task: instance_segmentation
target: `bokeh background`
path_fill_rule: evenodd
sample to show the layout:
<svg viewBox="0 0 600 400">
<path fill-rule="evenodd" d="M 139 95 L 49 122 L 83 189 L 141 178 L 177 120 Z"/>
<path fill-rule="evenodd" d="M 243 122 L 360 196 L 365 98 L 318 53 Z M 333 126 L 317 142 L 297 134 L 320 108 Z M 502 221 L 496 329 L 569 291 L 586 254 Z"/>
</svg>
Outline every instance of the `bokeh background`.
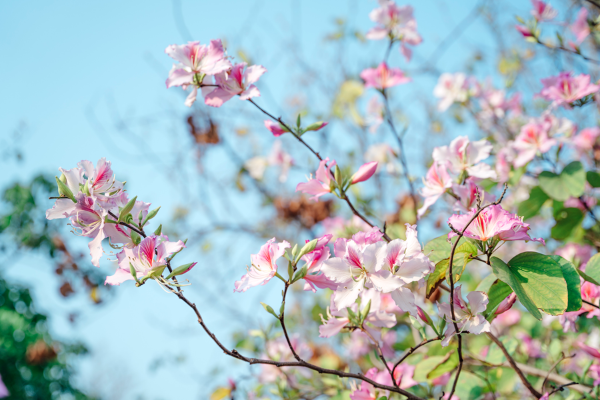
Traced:
<svg viewBox="0 0 600 400">
<path fill-rule="evenodd" d="M 378 3 L 366 0 L 112 1 L 100 2 L 44 1 L 0 3 L 0 37 L 3 46 L 0 143 L 2 170 L 0 185 L 3 192 L 19 182 L 25 188 L 41 173 L 52 179 L 60 167 L 71 168 L 79 161 L 108 157 L 119 180 L 126 180 L 129 193 L 162 208 L 156 220 L 173 239 L 189 238 L 188 248 L 178 261 L 200 263 L 189 276 L 188 296 L 199 305 L 205 319 L 230 347 L 235 341 L 230 335 L 259 327 L 269 318 L 258 302 L 279 298 L 278 288 L 267 286 L 243 294 L 233 293 L 233 282 L 243 274 L 250 255 L 270 236 L 305 239 L 323 231 L 319 225 L 285 221 L 265 198 L 294 199 L 294 186 L 317 167 L 307 151 L 285 136 L 281 145 L 296 161 L 285 182 L 278 182 L 279 170 L 269 167 L 262 181 L 255 181 L 242 169 L 245 159 L 270 154 L 273 136 L 262 126 L 263 114 L 234 98 L 219 110 L 199 104 L 189 109 L 182 104 L 187 93 L 178 88 L 167 90 L 164 83 L 173 61 L 163 52 L 168 44 L 223 38 L 232 57 L 265 66 L 268 71 L 260 80 L 260 105 L 292 122 L 300 111 L 306 121 L 325 120 L 331 125 L 307 140 L 332 159 L 353 148 L 364 149 L 383 138 L 394 146 L 391 134 L 381 127 L 378 138 L 356 129 L 372 93 L 342 83 L 356 81 L 361 70 L 378 64 L 385 51 L 385 42 L 364 41 L 364 35 L 373 25 L 367 15 Z M 32 186 L 36 201 L 29 229 L 48 236 L 36 244 L 5 225 L 1 234 L 0 275 L 5 281 L 0 290 L 22 314 L 38 312 L 48 316 L 48 322 L 23 338 L 5 330 L 2 340 L 20 343 L 40 333 L 66 344 L 82 344 L 89 350 L 85 355 L 58 357 L 71 368 L 70 384 L 89 395 L 109 399 L 204 399 L 229 376 L 247 380 L 259 371 L 226 358 L 204 334 L 189 309 L 155 285 L 103 288 L 103 277 L 112 274 L 116 264 L 106 259 L 96 271 L 87 258 L 87 239 L 74 236 L 64 224 L 44 226 L 43 211 L 52 205 L 42 179 Z M 415 81 L 394 91 L 392 102 L 396 119 L 406 127 L 407 154 L 412 176 L 422 176 L 433 147 L 448 142 L 442 131 L 455 127 L 454 134 L 472 134 L 477 127 L 449 114 L 443 118 L 436 112 L 432 90 L 441 72 L 467 71 L 481 79 L 504 80 L 511 71 L 511 42 L 520 39 L 514 28 L 514 15 L 529 13 L 529 1 L 454 1 L 427 0 L 412 3 L 424 42 L 415 49 L 410 64 L 394 49 L 389 64 L 403 69 Z M 391 174 L 361 196 L 377 201 L 382 211 L 371 217 L 381 223 L 389 213 L 398 212 L 398 195 L 407 189 L 401 180 Z M 525 72 L 513 77 L 538 92 L 540 84 Z M 4 197 L 0 208 L 4 216 L 16 213 L 12 196 Z M 435 225 L 419 227 L 423 241 L 435 236 Z M 30 288 L 35 309 L 28 307 L 27 295 L 16 290 L 15 285 Z M 354 150 L 346 164 L 359 165 L 363 155 Z M 538 77 L 557 67 L 542 63 L 536 67 Z M 333 206 L 326 213 L 348 217 L 347 210 Z M 20 379 L 32 381 L 23 365 L 17 367 Z M 64 257 L 72 257 L 79 269 L 70 268 Z M 293 294 L 296 302 L 302 302 L 306 292 Z M 64 393 L 60 399 L 80 396 Z M 56 237 L 65 242 L 66 253 Z"/>
</svg>

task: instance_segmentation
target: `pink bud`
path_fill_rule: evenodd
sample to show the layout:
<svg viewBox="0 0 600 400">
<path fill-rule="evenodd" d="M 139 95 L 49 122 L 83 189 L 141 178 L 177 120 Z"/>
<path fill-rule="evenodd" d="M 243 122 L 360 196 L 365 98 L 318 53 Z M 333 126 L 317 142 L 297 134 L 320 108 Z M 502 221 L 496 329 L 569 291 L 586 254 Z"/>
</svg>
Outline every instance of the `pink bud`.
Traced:
<svg viewBox="0 0 600 400">
<path fill-rule="evenodd" d="M 507 311 L 512 307 L 516 300 L 516 293 L 513 292 L 502 301 L 498 307 L 495 313 L 497 315 L 501 314 Z"/>
<path fill-rule="evenodd" d="M 280 136 L 288 131 L 279 124 L 269 120 L 265 120 L 264 123 L 265 127 L 275 136 Z"/>
<path fill-rule="evenodd" d="M 576 342 L 577 346 L 587 353 L 591 356 L 600 359 L 600 351 L 592 347 L 587 345 L 580 341 Z"/>
<path fill-rule="evenodd" d="M 421 307 L 417 306 L 417 313 L 419 317 L 425 324 L 430 325 L 430 319 L 428 316 Z"/>
<path fill-rule="evenodd" d="M 357 172 L 352 176 L 351 184 L 354 184 L 368 180 L 377 170 L 378 162 L 370 162 L 365 164 L 361 166 Z"/>
<path fill-rule="evenodd" d="M 520 25 L 516 25 L 515 27 L 523 36 L 524 37 L 531 37 L 533 36 L 529 29 L 527 27 Z"/>
</svg>

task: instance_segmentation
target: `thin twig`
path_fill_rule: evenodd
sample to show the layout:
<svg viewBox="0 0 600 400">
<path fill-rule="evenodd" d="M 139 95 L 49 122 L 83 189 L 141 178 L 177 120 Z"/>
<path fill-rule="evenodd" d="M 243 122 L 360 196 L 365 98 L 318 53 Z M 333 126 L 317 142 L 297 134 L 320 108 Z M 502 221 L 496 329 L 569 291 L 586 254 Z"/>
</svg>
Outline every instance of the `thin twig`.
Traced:
<svg viewBox="0 0 600 400">
<path fill-rule="evenodd" d="M 549 370 L 542 384 L 541 391 L 545 393 L 545 386 L 548 380 L 550 375 L 552 372 L 563 360 L 575 357 L 575 354 L 569 356 L 565 356 L 564 353 L 561 353 L 561 358 L 552 365 L 552 366 Z"/>
</svg>

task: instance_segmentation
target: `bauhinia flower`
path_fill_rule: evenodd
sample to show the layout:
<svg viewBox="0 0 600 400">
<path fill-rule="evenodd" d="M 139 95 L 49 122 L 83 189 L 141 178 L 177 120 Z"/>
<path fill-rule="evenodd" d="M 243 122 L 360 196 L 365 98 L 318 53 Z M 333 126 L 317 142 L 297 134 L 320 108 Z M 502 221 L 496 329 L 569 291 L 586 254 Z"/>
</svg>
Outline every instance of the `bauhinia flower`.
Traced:
<svg viewBox="0 0 600 400">
<path fill-rule="evenodd" d="M 379 100 L 377 96 L 372 96 L 368 102 L 367 107 L 366 123 L 369 128 L 369 132 L 372 134 L 376 133 L 379 127 L 384 121 L 384 105 Z"/>
<path fill-rule="evenodd" d="M 318 239 L 314 250 L 308 253 L 301 258 L 306 263 L 307 273 L 303 279 L 305 279 L 304 290 L 316 292 L 316 288 L 324 289 L 325 288 L 334 289 L 338 286 L 336 283 L 328 279 L 321 271 L 321 267 L 326 260 L 330 258 L 330 250 L 327 245 L 333 236 L 332 234 L 326 234 Z"/>
<path fill-rule="evenodd" d="M 279 243 L 275 243 L 276 238 L 272 238 L 265 244 L 261 248 L 258 254 L 251 255 L 251 266 L 246 274 L 242 276 L 240 280 L 235 282 L 235 287 L 234 292 L 245 292 L 248 288 L 266 284 L 270 279 L 274 277 L 277 272 L 277 260 L 283 256 L 286 250 L 290 245 L 286 240 Z"/>
<path fill-rule="evenodd" d="M 189 42 L 183 45 L 170 45 L 165 49 L 165 53 L 180 63 L 173 66 L 166 82 L 167 88 L 174 86 L 182 86 L 184 90 L 190 85 L 194 86 L 192 91 L 186 100 L 186 105 L 191 106 L 195 100 L 197 95 L 197 87 L 202 83 L 205 76 L 209 76 L 229 70 L 232 67 L 230 61 L 225 58 L 223 46 L 220 39 L 218 40 L 212 40 L 208 46 L 202 45 L 198 42 Z"/>
<path fill-rule="evenodd" d="M 494 200 L 495 197 L 486 192 L 476 184 L 474 178 L 467 178 L 463 185 L 453 184 L 452 189 L 455 194 L 459 199 L 454 204 L 454 211 L 469 212 L 477 205 L 477 195 L 478 193 L 483 202 L 490 202 Z"/>
<path fill-rule="evenodd" d="M 479 334 L 485 332 L 490 332 L 490 323 L 480 313 L 485 310 L 489 300 L 486 293 L 477 291 L 470 292 L 467 296 L 468 304 L 463 300 L 461 292 L 461 286 L 457 286 L 454 291 L 454 314 L 452 316 L 451 305 L 446 303 L 438 304 L 438 308 L 440 312 L 440 316 L 446 318 L 447 326 L 444 339 L 441 343 L 444 347 L 448 345 L 451 339 L 456 333 L 454 325 L 456 321 L 459 333 L 466 332 L 474 334 Z"/>
<path fill-rule="evenodd" d="M 438 105 L 438 111 L 446 111 L 453 103 L 464 103 L 469 98 L 468 84 L 466 75 L 462 73 L 457 73 L 453 74 L 449 73 L 443 73 L 440 77 L 433 93 L 435 97 L 440 98 L 440 101 Z"/>
<path fill-rule="evenodd" d="M 265 120 L 264 123 L 265 126 L 275 137 L 283 135 L 285 133 L 289 131 L 284 127 L 284 126 L 279 123 L 271 121 L 272 120 Z"/>
<path fill-rule="evenodd" d="M 600 127 L 592 127 L 583 129 L 576 135 L 571 139 L 571 142 L 580 153 L 584 153 L 589 151 L 593 149 L 597 141 L 600 136 Z"/>
<path fill-rule="evenodd" d="M 329 157 L 320 162 L 316 172 L 316 176 L 313 180 L 312 175 L 308 182 L 298 184 L 296 188 L 296 192 L 300 191 L 304 193 L 314 195 L 310 198 L 316 201 L 321 196 L 331 192 L 334 181 L 331 170 L 336 164 L 335 159 L 327 166 L 329 162 Z"/>
<path fill-rule="evenodd" d="M 373 10 L 368 17 L 378 25 L 365 34 L 368 40 L 381 40 L 387 37 L 392 40 L 398 40 L 401 42 L 400 51 L 409 62 L 412 55 L 412 50 L 406 45 L 418 45 L 423 41 L 417 30 L 417 23 L 413 15 L 413 8 L 409 6 L 398 7 L 393 0 L 379 0 L 380 7 Z"/>
<path fill-rule="evenodd" d="M 570 27 L 571 31 L 575 34 L 576 38 L 576 43 L 581 44 L 586 37 L 590 35 L 590 30 L 587 19 L 588 15 L 588 10 L 583 6 L 578 13 L 575 21 Z"/>
<path fill-rule="evenodd" d="M 95 199 L 82 193 L 76 196 L 77 202 L 70 216 L 72 226 L 77 230 L 79 235 L 92 238 L 94 239 L 89 242 L 88 246 L 90 250 L 91 260 L 94 266 L 99 267 L 99 262 L 103 253 L 102 244 L 103 239 L 106 237 L 104 228 L 105 226 L 105 218 L 107 215 L 107 211 L 96 205 Z"/>
<path fill-rule="evenodd" d="M 539 0 L 531 0 L 533 8 L 531 11 L 531 13 L 538 22 L 549 21 L 555 18 L 559 13 L 551 6 L 543 1 Z"/>
<path fill-rule="evenodd" d="M 423 206 L 418 211 L 418 218 L 422 217 L 429 207 L 433 205 L 452 185 L 452 180 L 448 173 L 445 165 L 440 165 L 434 162 L 423 179 L 424 188 L 421 191 L 421 195 L 425 198 Z"/>
<path fill-rule="evenodd" d="M 360 385 L 360 390 L 356 385 L 354 381 L 350 383 L 352 391 L 349 396 L 351 400 L 376 400 L 380 398 L 389 396 L 389 391 L 376 388 L 371 384 L 363 380 Z M 391 386 L 393 386 L 392 379 L 387 371 L 379 371 L 375 366 L 374 368 L 369 369 L 365 375 L 368 378 L 380 384 Z"/>
<path fill-rule="evenodd" d="M 235 65 L 229 72 L 221 72 L 215 75 L 215 82 L 218 87 L 205 95 L 205 104 L 214 107 L 220 107 L 234 96 L 238 95 L 241 100 L 247 100 L 254 97 L 261 96 L 258 88 L 254 85 L 258 80 L 267 70 L 262 66 L 258 65 L 254 65 L 246 68 L 247 63 L 243 62 Z"/>
<path fill-rule="evenodd" d="M 470 142 L 467 136 L 460 136 L 455 139 L 447 146 L 436 147 L 433 151 L 433 157 L 434 161 L 440 164 L 445 165 L 454 173 L 461 175 L 466 173 L 469 176 L 482 179 L 488 178 L 492 179 L 496 179 L 496 172 L 487 164 L 480 162 L 489 156 L 493 146 L 485 140 Z"/>
<path fill-rule="evenodd" d="M 579 268 L 584 268 L 587 263 L 592 256 L 592 251 L 595 249 L 591 246 L 585 244 L 569 243 L 555 250 L 555 254 L 560 256 L 566 259 L 572 263 Z"/>
<path fill-rule="evenodd" d="M 365 321 L 376 327 L 383 327 L 390 328 L 396 325 L 396 315 L 386 312 L 382 305 L 381 297 L 381 293 L 373 289 L 367 289 L 361 293 L 361 300 L 360 305 L 354 302 L 349 308 L 356 317 L 362 314 L 367 314 Z M 319 327 L 319 336 L 328 338 L 337 334 L 345 327 L 352 323 L 347 308 L 337 309 L 332 295 L 331 302 L 328 312 L 328 319 L 326 320 L 321 316 L 324 324 Z"/>
<path fill-rule="evenodd" d="M 382 62 L 377 68 L 367 68 L 361 72 L 360 76 L 365 82 L 365 87 L 371 87 L 376 89 L 383 90 L 391 87 L 410 82 L 411 78 L 405 76 L 403 72 L 398 68 L 393 68 L 389 69 L 386 63 Z"/>
<path fill-rule="evenodd" d="M 172 255 L 180 251 L 185 247 L 184 243 L 180 240 L 176 242 L 169 242 L 167 236 L 163 235 L 153 235 L 145 238 L 141 241 L 139 245 L 131 249 L 126 247 L 117 255 L 119 267 L 115 274 L 106 278 L 105 284 L 118 285 L 128 280 L 136 280 L 155 279 L 160 283 L 160 277 L 167 266 L 167 258 Z M 197 264 L 192 262 L 183 273 L 187 272 Z M 136 272 L 135 278 L 131 273 L 132 269 Z"/>
<path fill-rule="evenodd" d="M 600 86 L 590 83 L 590 76 L 583 74 L 574 77 L 571 72 L 563 72 L 558 75 L 540 80 L 544 87 L 537 96 L 541 97 L 549 101 L 552 101 L 554 105 L 561 105 L 566 108 L 570 108 L 570 103 L 574 102 L 598 91 Z"/>
<path fill-rule="evenodd" d="M 486 242 L 491 239 L 495 239 L 501 241 L 517 241 L 519 240 L 539 242 L 545 244 L 544 240 L 540 238 L 536 239 L 532 239 L 527 232 L 530 230 L 529 224 L 523 222 L 522 218 L 503 209 L 501 205 L 492 205 L 483 209 L 469 225 L 465 231 L 463 236 L 473 239 Z M 466 225 L 477 212 L 475 209 L 466 214 L 458 215 L 456 214 L 451 216 L 448 221 L 456 230 L 462 232 Z M 457 235 L 454 231 L 451 231 L 448 236 L 450 238 Z"/>
<path fill-rule="evenodd" d="M 521 167 L 533 160 L 538 152 L 542 154 L 548 152 L 551 148 L 557 144 L 556 140 L 548 137 L 548 133 L 545 124 L 542 124 L 534 122 L 530 122 L 521 128 L 520 134 L 516 138 L 512 146 L 518 153 L 513 165 L 517 168 Z"/>
</svg>

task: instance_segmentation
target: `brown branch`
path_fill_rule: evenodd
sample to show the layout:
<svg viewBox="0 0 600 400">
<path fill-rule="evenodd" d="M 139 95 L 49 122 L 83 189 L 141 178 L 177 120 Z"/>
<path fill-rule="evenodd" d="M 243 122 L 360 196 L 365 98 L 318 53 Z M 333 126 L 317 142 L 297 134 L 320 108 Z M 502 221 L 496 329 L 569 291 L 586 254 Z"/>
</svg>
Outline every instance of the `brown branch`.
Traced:
<svg viewBox="0 0 600 400">
<path fill-rule="evenodd" d="M 433 339 L 425 340 L 422 342 L 406 351 L 406 352 L 395 364 L 392 370 L 392 374 L 394 373 L 396 369 L 401 363 L 418 349 L 423 346 L 434 341 L 440 340 L 440 338 L 435 338 Z"/>
<path fill-rule="evenodd" d="M 544 392 L 546 391 L 544 389 L 549 377 L 552 372 L 560 363 L 561 362 L 566 359 L 575 357 L 575 354 L 569 356 L 565 356 L 564 353 L 561 353 L 561 358 L 553 364 L 551 368 L 549 370 L 542 384 L 541 391 Z"/>
<path fill-rule="evenodd" d="M 527 379 L 517 364 L 507 351 L 505 347 L 499 339 L 490 332 L 486 332 L 487 336 L 500 348 L 512 368 L 517 374 L 523 383 L 532 395 L 538 399 L 543 395 L 535 389 Z"/>
<path fill-rule="evenodd" d="M 600 61 L 596 60 L 584 55 L 577 51 L 568 48 L 561 45 L 562 46 L 552 46 L 546 43 L 541 41 L 539 38 L 535 37 L 537 43 L 553 51 L 560 50 L 565 51 L 569 53 L 577 55 L 581 57 L 585 60 L 596 64 L 600 64 Z"/>
</svg>

